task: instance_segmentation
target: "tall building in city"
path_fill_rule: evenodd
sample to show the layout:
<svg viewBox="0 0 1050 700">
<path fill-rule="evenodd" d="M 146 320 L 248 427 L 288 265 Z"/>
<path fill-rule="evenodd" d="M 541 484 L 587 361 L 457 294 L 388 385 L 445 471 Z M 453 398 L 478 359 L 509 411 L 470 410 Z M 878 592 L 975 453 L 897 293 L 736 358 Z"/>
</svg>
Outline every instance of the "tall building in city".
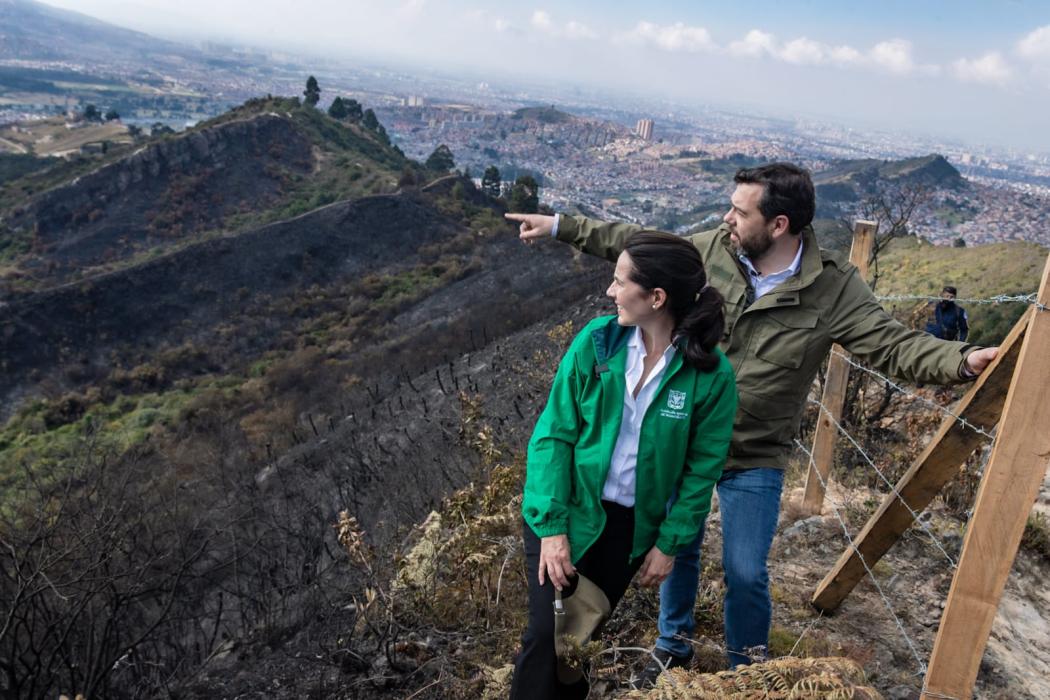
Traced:
<svg viewBox="0 0 1050 700">
<path fill-rule="evenodd" d="M 646 140 L 652 140 L 653 120 L 646 118 L 638 120 L 635 131 L 637 135 Z"/>
</svg>

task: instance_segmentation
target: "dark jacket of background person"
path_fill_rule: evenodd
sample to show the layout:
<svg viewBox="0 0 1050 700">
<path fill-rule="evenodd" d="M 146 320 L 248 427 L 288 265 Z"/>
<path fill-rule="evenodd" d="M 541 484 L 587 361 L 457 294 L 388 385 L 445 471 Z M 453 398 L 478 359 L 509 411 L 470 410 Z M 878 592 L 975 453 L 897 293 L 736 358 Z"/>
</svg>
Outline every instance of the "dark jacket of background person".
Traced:
<svg viewBox="0 0 1050 700">
<path fill-rule="evenodd" d="M 926 332 L 940 339 L 966 341 L 968 336 L 968 319 L 966 311 L 952 300 L 943 300 L 939 302 L 933 302 L 933 316 L 927 321 Z"/>
</svg>

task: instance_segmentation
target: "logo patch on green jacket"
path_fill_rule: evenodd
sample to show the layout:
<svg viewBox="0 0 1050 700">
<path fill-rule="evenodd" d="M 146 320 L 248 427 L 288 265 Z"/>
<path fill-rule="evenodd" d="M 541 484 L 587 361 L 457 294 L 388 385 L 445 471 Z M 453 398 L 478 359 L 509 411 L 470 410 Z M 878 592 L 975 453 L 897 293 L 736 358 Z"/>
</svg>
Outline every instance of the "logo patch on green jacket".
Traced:
<svg viewBox="0 0 1050 700">
<path fill-rule="evenodd" d="M 670 390 L 668 396 L 666 408 L 660 410 L 660 416 L 677 419 L 684 419 L 688 417 L 686 412 L 682 411 L 685 406 L 687 396 L 686 392 L 675 390 Z"/>
<path fill-rule="evenodd" d="M 686 392 L 674 390 L 670 390 L 667 403 L 667 408 L 674 410 L 680 410 L 685 407 Z"/>
</svg>

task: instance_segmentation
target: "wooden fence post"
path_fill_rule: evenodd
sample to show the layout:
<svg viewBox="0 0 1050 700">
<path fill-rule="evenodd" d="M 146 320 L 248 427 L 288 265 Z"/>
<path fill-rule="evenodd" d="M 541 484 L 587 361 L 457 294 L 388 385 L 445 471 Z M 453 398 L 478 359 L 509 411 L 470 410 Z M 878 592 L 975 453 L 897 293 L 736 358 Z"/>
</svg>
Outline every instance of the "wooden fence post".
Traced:
<svg viewBox="0 0 1050 700">
<path fill-rule="evenodd" d="M 823 389 L 822 404 L 828 412 L 819 411 L 813 442 L 812 454 L 801 509 L 810 516 L 821 512 L 825 495 L 825 486 L 834 460 L 834 450 L 837 437 L 837 429 L 834 421 L 841 421 L 849 375 L 849 364 L 844 356 L 845 350 L 835 343 L 831 350 Z M 850 257 L 850 262 L 857 267 L 862 279 L 867 277 L 869 260 L 877 228 L 876 222 L 857 220 L 855 225 Z"/>
<path fill-rule="evenodd" d="M 1032 311 L 1028 309 L 1001 344 L 999 356 L 980 376 L 955 408 L 956 416 L 947 416 L 930 442 L 896 484 L 894 491 L 885 495 L 879 508 L 871 517 L 854 540 L 855 549 L 847 547 L 835 565 L 817 587 L 811 603 L 821 611 L 835 610 L 866 574 L 865 563 L 870 569 L 895 544 L 914 521 L 913 513 L 920 513 L 958 471 L 961 464 L 980 444 L 985 437 L 975 430 L 989 431 L 998 423 Z"/>
<path fill-rule="evenodd" d="M 953 580 L 932 652 L 922 700 L 946 697 L 970 698 L 1001 596 L 1024 531 L 1026 523 L 1050 461 L 1050 415 L 1045 404 L 1050 378 L 1050 311 L 1043 308 L 1033 312 L 1020 352 L 1017 366 L 1006 399 L 999 431 L 977 494 L 973 514 L 968 524 L 959 565 Z M 1038 304 L 1050 305 L 1050 261 L 1048 257 L 1038 295 Z"/>
</svg>

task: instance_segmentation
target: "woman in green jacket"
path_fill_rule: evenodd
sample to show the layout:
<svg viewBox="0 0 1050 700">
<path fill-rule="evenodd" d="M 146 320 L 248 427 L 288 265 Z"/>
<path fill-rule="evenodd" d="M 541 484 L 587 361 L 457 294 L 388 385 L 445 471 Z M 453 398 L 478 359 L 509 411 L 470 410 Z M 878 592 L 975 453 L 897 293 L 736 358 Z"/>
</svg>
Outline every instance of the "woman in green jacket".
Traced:
<svg viewBox="0 0 1050 700">
<path fill-rule="evenodd" d="M 675 555 L 694 540 L 709 509 L 712 490 L 723 470 L 736 411 L 735 383 L 731 367 L 717 346 L 724 330 L 723 299 L 708 284 L 699 254 L 692 244 L 676 236 L 651 230 L 633 233 L 619 259 L 607 295 L 615 301 L 617 313 L 591 321 L 574 340 L 559 367 L 547 402 L 529 444 L 523 510 L 523 536 L 529 583 L 529 618 L 514 672 L 511 698 L 550 698 L 585 697 L 586 679 L 570 687 L 557 682 L 552 605 L 556 589 L 568 597 L 575 590 L 577 572 L 596 583 L 614 608 L 637 571 L 640 585 L 658 586 L 671 571 Z"/>
</svg>

